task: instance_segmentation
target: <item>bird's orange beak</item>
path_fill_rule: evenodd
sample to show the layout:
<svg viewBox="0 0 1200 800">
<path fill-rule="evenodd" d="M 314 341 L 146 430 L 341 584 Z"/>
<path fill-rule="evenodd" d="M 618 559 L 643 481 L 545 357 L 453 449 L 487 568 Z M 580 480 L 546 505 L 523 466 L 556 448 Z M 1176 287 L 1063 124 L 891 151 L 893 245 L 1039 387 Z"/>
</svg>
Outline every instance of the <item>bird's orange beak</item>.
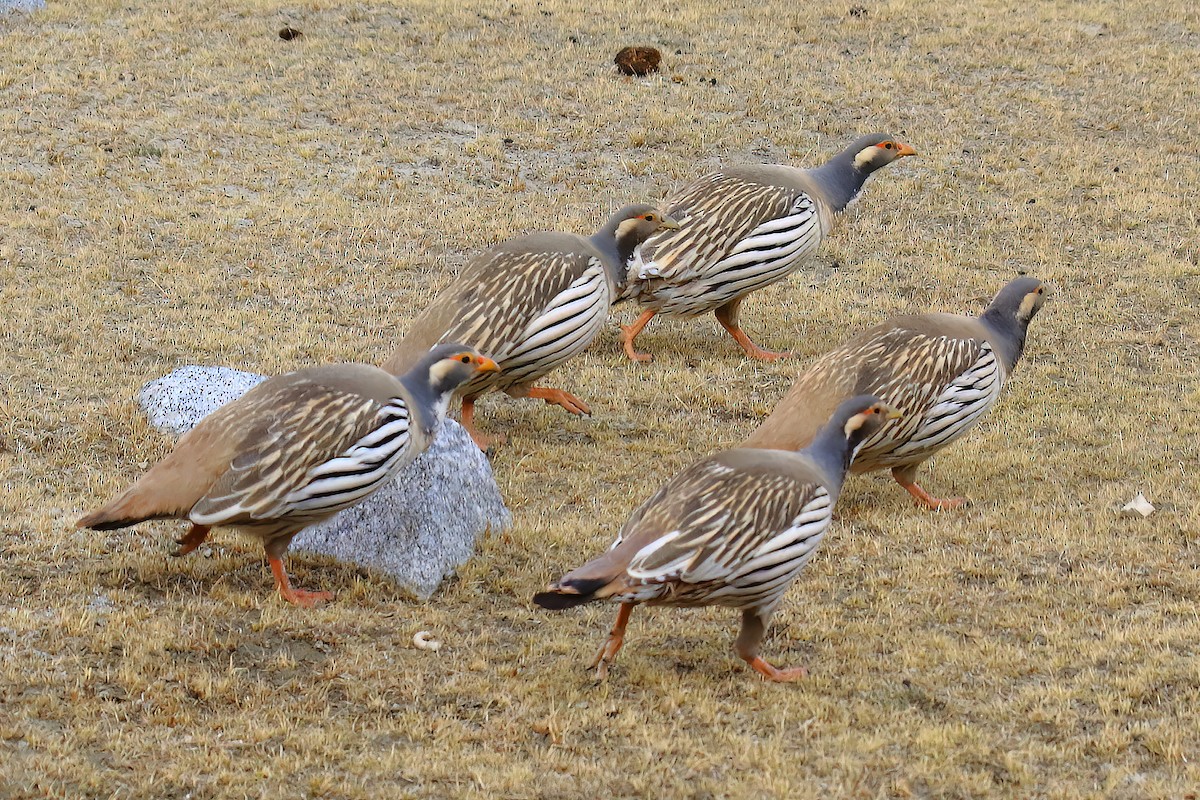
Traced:
<svg viewBox="0 0 1200 800">
<path fill-rule="evenodd" d="M 476 360 L 476 372 L 498 372 L 501 370 L 494 360 L 484 356 L 478 356 Z"/>
<path fill-rule="evenodd" d="M 896 142 L 897 150 L 897 158 L 907 156 L 914 156 L 918 155 L 917 151 L 912 146 L 902 142 Z"/>
</svg>

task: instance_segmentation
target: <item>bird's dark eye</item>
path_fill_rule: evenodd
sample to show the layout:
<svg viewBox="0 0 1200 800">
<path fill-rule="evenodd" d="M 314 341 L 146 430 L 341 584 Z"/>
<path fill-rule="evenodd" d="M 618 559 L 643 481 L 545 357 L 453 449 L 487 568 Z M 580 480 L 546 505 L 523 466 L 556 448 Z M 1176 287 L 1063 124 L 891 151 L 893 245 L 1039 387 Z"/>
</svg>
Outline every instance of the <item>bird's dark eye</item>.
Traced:
<svg viewBox="0 0 1200 800">
<path fill-rule="evenodd" d="M 468 355 L 462 355 L 460 358 L 461 363 L 467 364 L 471 363 L 471 357 Z"/>
<path fill-rule="evenodd" d="M 886 149 L 890 149 L 888 150 L 894 149 L 894 144 L 891 142 L 887 142 L 883 145 Z"/>
</svg>

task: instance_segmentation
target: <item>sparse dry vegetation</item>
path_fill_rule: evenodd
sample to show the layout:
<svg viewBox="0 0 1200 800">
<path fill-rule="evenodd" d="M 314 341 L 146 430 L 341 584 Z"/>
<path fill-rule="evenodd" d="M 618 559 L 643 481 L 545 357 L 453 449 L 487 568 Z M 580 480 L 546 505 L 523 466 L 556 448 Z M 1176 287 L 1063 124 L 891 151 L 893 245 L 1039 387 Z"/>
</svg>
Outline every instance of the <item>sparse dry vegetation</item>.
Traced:
<svg viewBox="0 0 1200 800">
<path fill-rule="evenodd" d="M 37 14 L 0 16 L 0 713 L 0 797 L 837 797 L 1190 798 L 1200 786 L 1200 446 L 1198 166 L 1200 13 L 1190 4 L 907 2 L 786 4 L 510 2 L 52 3 Z M 516 521 L 428 603 L 412 602 L 376 576 L 325 560 L 292 558 L 297 583 L 336 590 L 334 604 L 309 612 L 279 603 L 253 543 L 218 532 L 211 558 L 170 559 L 172 524 L 102 534 L 72 529 L 79 513 L 112 495 L 170 447 L 141 418 L 131 398 L 141 384 L 185 363 L 224 364 L 273 374 L 322 360 L 381 360 L 420 307 L 479 248 L 533 229 L 591 230 L 625 201 L 661 198 L 718 162 L 815 163 L 871 129 L 896 133 L 922 153 L 879 174 L 809 273 L 756 295 L 743 306 L 743 325 L 764 348 L 797 348 L 799 363 L 749 364 L 713 322 L 656 322 L 640 341 L 659 358 L 646 368 L 623 359 L 613 326 L 590 352 L 554 377 L 597 412 L 583 420 L 533 402 L 485 401 L 483 428 L 511 434 L 493 466 Z M 931 491 L 974 498 L 964 513 L 922 513 L 882 475 L 853 479 L 826 547 L 792 589 L 763 652 L 781 665 L 808 663 L 812 677 L 796 685 L 766 685 L 730 653 L 737 617 L 726 611 L 639 611 L 609 682 L 597 687 L 585 667 L 614 613 L 608 606 L 555 615 L 529 607 L 532 592 L 605 546 L 633 506 L 691 460 L 741 440 L 787 389 L 800 363 L 886 315 L 935 309 L 972 313 L 1020 269 L 1055 287 L 1003 402 L 973 435 L 933 460 L 923 479 Z M 664 51 L 662 71 L 647 80 L 616 76 L 613 53 L 645 41 Z M 1160 510 L 1145 521 L 1116 514 L 1141 489 Z M 418 629 L 442 639 L 438 653 L 411 647 Z M 282 42 L 284 24 L 305 35 Z"/>
</svg>

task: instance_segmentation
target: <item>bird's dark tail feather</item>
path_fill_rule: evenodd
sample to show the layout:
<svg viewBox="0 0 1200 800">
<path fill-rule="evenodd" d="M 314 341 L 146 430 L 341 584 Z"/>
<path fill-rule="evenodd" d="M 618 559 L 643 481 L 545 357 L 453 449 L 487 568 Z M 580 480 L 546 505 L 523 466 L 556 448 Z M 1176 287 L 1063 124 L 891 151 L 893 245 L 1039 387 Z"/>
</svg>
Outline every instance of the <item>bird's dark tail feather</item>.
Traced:
<svg viewBox="0 0 1200 800">
<path fill-rule="evenodd" d="M 610 579 L 577 579 L 564 583 L 554 584 L 546 591 L 535 594 L 533 598 L 534 603 L 544 608 L 552 610 L 560 610 L 570 608 L 590 602 L 597 599 L 595 593 L 608 584 Z"/>
<path fill-rule="evenodd" d="M 76 523 L 76 528 L 87 528 L 100 531 L 114 530 L 131 526 L 150 519 L 161 518 L 166 515 L 158 514 L 130 513 L 131 509 L 125 508 L 122 499 L 82 517 Z"/>
</svg>

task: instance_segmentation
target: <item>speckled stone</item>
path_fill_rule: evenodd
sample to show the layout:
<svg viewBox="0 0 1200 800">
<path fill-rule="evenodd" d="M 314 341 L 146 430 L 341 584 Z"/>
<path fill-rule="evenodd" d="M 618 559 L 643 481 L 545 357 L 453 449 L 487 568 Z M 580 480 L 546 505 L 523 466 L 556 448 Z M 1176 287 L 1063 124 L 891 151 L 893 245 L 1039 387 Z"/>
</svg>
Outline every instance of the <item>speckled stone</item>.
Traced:
<svg viewBox="0 0 1200 800">
<path fill-rule="evenodd" d="M 41 10 L 45 8 L 45 0 L 0 0 L 0 14 L 12 11 L 15 12 L 31 12 Z"/>
<path fill-rule="evenodd" d="M 142 387 L 138 394 L 138 401 L 152 426 L 164 432 L 180 435 L 195 426 L 200 420 L 220 407 L 240 397 L 267 378 L 263 375 L 222 367 L 209 367 L 190 365 L 179 368 L 165 377 L 150 381 Z"/>
<path fill-rule="evenodd" d="M 488 460 L 457 421 L 445 420 L 439 427 L 431 446 L 389 484 L 355 506 L 344 510 L 326 522 L 304 530 L 292 540 L 291 551 L 318 553 L 384 573 L 420 599 L 427 599 L 445 579 L 473 555 L 478 537 L 489 530 L 498 531 L 511 525 L 511 515 L 503 503 Z M 217 408 L 241 396 L 266 376 L 219 367 L 186 366 L 147 384 L 139 391 L 138 400 L 154 428 L 180 435 Z"/>
</svg>

